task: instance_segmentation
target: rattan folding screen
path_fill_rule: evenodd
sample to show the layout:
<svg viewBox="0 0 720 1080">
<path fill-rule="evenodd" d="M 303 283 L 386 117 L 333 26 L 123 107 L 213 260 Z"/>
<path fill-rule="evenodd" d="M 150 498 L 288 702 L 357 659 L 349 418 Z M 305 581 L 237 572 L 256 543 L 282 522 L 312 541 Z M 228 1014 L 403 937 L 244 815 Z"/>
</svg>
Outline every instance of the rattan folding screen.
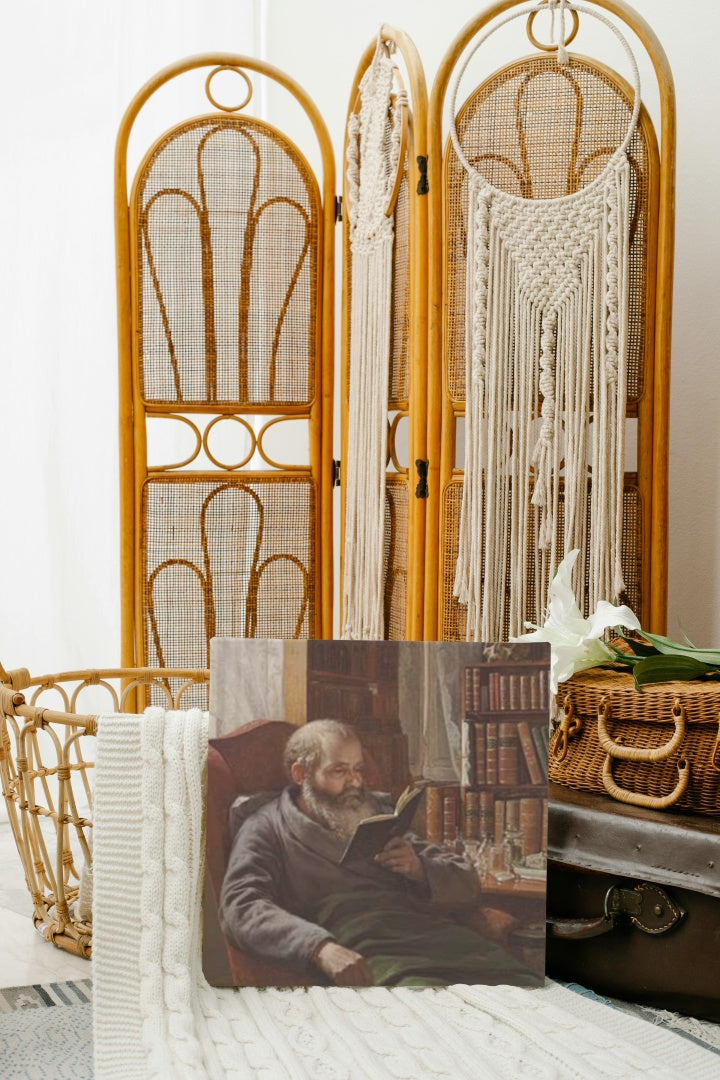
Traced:
<svg viewBox="0 0 720 1080">
<path fill-rule="evenodd" d="M 123 575 L 123 663 L 204 666 L 213 634 L 330 637 L 333 630 L 331 487 L 339 470 L 344 526 L 352 318 L 351 261 L 347 215 L 343 225 L 343 290 L 341 344 L 341 463 L 332 457 L 333 244 L 336 207 L 333 164 L 327 132 L 315 107 L 287 76 L 252 59 L 225 55 L 194 58 L 159 73 L 136 97 L 125 116 L 118 141 L 117 198 L 120 333 Z M 453 595 L 463 474 L 466 195 L 464 178 L 447 133 L 448 88 L 465 49 L 497 19 L 521 6 L 521 0 L 496 0 L 458 34 L 441 62 L 428 103 L 421 63 L 408 35 L 385 25 L 379 39 L 396 63 L 395 105 L 403 91 L 407 100 L 400 173 L 390 209 L 394 224 L 384 564 L 384 635 L 391 638 L 462 639 L 466 634 L 464 610 Z M 630 445 L 623 495 L 622 558 L 626 597 L 646 628 L 663 631 L 666 615 L 669 349 L 673 250 L 674 96 L 667 59 L 651 27 L 621 0 L 589 0 L 641 44 L 654 67 L 660 102 L 659 141 L 644 108 L 629 150 L 632 207 L 627 425 Z M 519 58 L 466 89 L 455 120 L 463 152 L 477 164 L 491 184 L 529 198 L 547 199 L 584 186 L 620 141 L 629 116 L 630 92 L 623 77 L 603 63 L 570 53 L 564 68 L 537 37 L 532 15 L 520 30 Z M 202 67 L 211 71 L 206 88 L 212 103 L 212 71 L 223 68 L 266 75 L 285 87 L 307 111 L 320 147 L 322 182 L 316 180 L 299 149 L 278 130 L 238 109 L 215 111 L 175 126 L 149 148 L 127 197 L 127 148 L 130 131 L 143 104 L 167 81 Z M 187 427 L 194 447 L 178 465 L 155 465 L 148 454 L 148 426 L 173 421 Z M 267 446 L 276 427 L 299 422 L 308 428 L 309 456 L 279 466 Z M 246 433 L 246 453 L 231 465 L 213 447 L 218 427 L 231 421 Z M 350 90 L 348 119 L 357 108 L 358 88 L 375 52 L 375 42 L 363 54 Z M 526 617 L 535 617 L 546 599 L 527 592 Z M 347 160 L 343 159 L 343 189 L 347 197 Z"/>
<path fill-rule="evenodd" d="M 663 630 L 666 617 L 668 398 L 674 211 L 674 88 L 665 53 L 650 26 L 621 0 L 598 0 L 589 7 L 603 9 L 636 35 L 653 64 L 659 90 L 661 125 L 659 149 L 652 123 L 644 108 L 628 154 L 631 165 L 631 225 L 627 418 L 634 424 L 637 464 L 626 471 L 623 506 L 622 559 L 628 601 L 647 629 Z M 502 68 L 465 93 L 455 121 L 463 150 L 492 185 L 527 198 L 550 198 L 583 187 L 620 143 L 630 115 L 632 96 L 625 79 L 602 63 L 569 53 L 569 64 L 560 69 L 555 55 L 533 33 L 534 16 L 529 15 L 526 27 L 535 52 Z M 464 50 L 498 17 L 519 5 L 521 0 L 498 0 L 460 31 L 442 61 L 431 92 L 429 110 L 430 246 L 430 315 L 428 445 L 430 463 L 424 632 L 428 638 L 465 639 L 465 611 L 452 595 L 463 484 L 461 427 L 466 398 L 464 355 L 466 210 L 467 195 L 455 151 L 449 141 L 443 142 L 443 114 L 453 73 Z M 535 619 L 546 598 L 526 595 L 526 617 Z M 590 477 L 588 502 L 593 497 Z"/>
<path fill-rule="evenodd" d="M 123 664 L 171 666 L 207 666 L 212 636 L 328 637 L 332 606 L 332 543 L 329 498 L 332 481 L 332 391 L 335 188 L 333 156 L 324 122 L 305 92 L 280 71 L 249 57 L 222 54 L 197 56 L 163 70 L 140 91 L 127 110 L 119 132 L 116 161 L 116 198 L 120 363 Z M 200 72 L 212 110 L 165 130 L 145 154 L 128 192 L 128 142 L 140 110 L 163 85 L 180 76 L 197 79 Z M 301 150 L 279 130 L 247 113 L 258 77 L 280 84 L 304 110 L 317 140 L 311 150 L 321 162 L 322 180 L 318 181 Z M 164 463 L 153 449 L 171 424 L 182 425 L 190 447 L 179 462 Z M 216 101 L 216 75 L 234 71 L 242 102 L 228 105 Z M 274 449 L 280 428 L 294 431 L 284 450 Z M 242 436 L 232 441 L 229 426 Z"/>
</svg>

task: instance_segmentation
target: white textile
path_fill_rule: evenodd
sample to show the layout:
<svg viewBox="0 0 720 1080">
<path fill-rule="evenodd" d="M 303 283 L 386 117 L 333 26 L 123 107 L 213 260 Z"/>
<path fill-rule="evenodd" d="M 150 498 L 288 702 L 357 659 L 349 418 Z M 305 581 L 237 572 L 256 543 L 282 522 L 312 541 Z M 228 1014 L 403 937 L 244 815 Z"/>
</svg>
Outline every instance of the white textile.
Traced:
<svg viewBox="0 0 720 1080">
<path fill-rule="evenodd" d="M 99 721 L 95 791 L 94 898 L 94 1059 L 96 1080 L 237 1078 L 247 1080 L 412 1080 L 496 1078 L 546 1080 L 647 1077 L 659 1080 L 714 1077 L 717 1058 L 687 1040 L 550 983 L 535 991 L 509 987 L 455 986 L 442 990 L 404 989 L 215 990 L 207 985 L 200 970 L 200 926 L 203 865 L 202 795 L 207 743 L 207 718 L 197 710 L 166 713 L 155 707 L 142 716 L 112 716 Z"/>
</svg>

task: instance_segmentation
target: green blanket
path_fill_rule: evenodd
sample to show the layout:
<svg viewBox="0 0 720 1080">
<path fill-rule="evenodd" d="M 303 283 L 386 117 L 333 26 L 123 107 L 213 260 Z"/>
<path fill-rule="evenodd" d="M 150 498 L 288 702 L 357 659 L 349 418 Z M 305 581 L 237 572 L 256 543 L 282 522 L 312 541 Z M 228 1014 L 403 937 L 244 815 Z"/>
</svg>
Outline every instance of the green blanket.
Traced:
<svg viewBox="0 0 720 1080">
<path fill-rule="evenodd" d="M 314 915 L 314 921 L 328 930 L 339 943 L 364 955 L 371 969 L 375 986 L 443 986 L 454 983 L 508 984 L 523 986 L 539 986 L 543 978 L 530 971 L 501 947 L 466 927 L 437 912 L 429 905 L 392 891 L 358 891 L 331 895 L 323 901 Z"/>
</svg>

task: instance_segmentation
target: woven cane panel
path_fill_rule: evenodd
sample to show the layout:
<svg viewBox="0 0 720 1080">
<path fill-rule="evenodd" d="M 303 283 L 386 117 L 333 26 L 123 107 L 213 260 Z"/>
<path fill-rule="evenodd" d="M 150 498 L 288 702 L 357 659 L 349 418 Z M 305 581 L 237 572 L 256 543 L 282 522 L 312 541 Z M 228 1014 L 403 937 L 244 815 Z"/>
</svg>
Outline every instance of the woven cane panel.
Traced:
<svg viewBox="0 0 720 1080">
<path fill-rule="evenodd" d="M 463 106 L 457 118 L 457 131 L 467 159 L 496 187 L 525 198 L 544 199 L 566 195 L 582 188 L 598 176 L 628 131 L 633 99 L 607 74 L 588 62 L 572 58 L 568 67 L 559 67 L 554 56 L 526 58 L 501 72 L 476 89 Z M 447 348 L 446 363 L 448 393 L 454 402 L 465 401 L 465 280 L 467 195 L 467 177 L 450 146 L 446 154 L 446 248 L 447 254 L 445 315 Z M 649 151 L 645 134 L 638 127 L 627 150 L 631 166 L 631 227 L 628 360 L 628 402 L 637 402 L 643 390 L 646 308 Z"/>
<path fill-rule="evenodd" d="M 214 636 L 294 638 L 315 635 L 315 488 L 310 478 L 260 476 L 247 474 L 219 482 L 194 478 L 151 479 L 144 485 L 142 510 L 143 590 L 146 660 L 149 665 L 209 667 L 209 640 Z"/>
<path fill-rule="evenodd" d="M 156 148 L 138 176 L 133 208 L 136 247 L 139 360 L 143 398 L 153 403 L 204 402 L 250 405 L 307 404 L 314 396 L 314 362 L 318 340 L 317 305 L 319 195 L 316 180 L 296 148 L 279 133 L 247 117 L 220 117 L 193 120 L 171 131 Z"/>
<path fill-rule="evenodd" d="M 440 606 L 440 640 L 461 641 L 466 639 L 466 608 L 453 597 L 453 585 L 458 554 L 459 530 L 463 483 L 461 478 L 450 482 L 444 489 L 441 509 L 442 531 L 440 572 L 442 587 Z M 642 623 L 643 611 L 642 581 L 641 577 L 643 544 L 642 527 L 642 500 L 637 485 L 626 480 L 623 498 L 622 566 L 626 588 L 620 600 L 629 605 Z M 529 546 L 528 574 L 529 584 L 526 595 L 525 616 L 529 622 L 543 623 L 547 597 L 536 598 L 533 581 L 535 570 L 534 545 Z M 557 527 L 558 559 L 563 555 L 562 538 L 564 527 L 564 496 L 561 489 L 558 512 Z M 587 581 L 584 588 L 583 608 L 585 615 L 589 614 Z M 534 527 L 534 508 L 530 505 L 530 529 Z M 588 528 L 591 495 L 591 489 L 588 494 Z M 506 605 L 506 621 L 508 616 L 509 594 Z"/>
<path fill-rule="evenodd" d="M 404 475 L 387 475 L 386 482 L 385 543 L 384 548 L 385 596 L 384 618 L 385 638 L 391 640 L 405 640 L 407 570 L 408 558 L 408 478 Z"/>
</svg>

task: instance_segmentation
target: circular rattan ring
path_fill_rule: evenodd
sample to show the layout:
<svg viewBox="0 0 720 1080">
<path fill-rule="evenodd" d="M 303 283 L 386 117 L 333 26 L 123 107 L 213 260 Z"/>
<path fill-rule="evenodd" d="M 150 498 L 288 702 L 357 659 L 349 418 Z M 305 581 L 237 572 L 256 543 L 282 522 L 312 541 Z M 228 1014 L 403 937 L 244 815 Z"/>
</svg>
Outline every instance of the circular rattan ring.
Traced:
<svg viewBox="0 0 720 1080">
<path fill-rule="evenodd" d="M 252 84 L 248 76 L 244 71 L 237 67 L 232 65 L 220 65 L 212 70 L 207 77 L 205 84 L 205 91 L 208 98 L 213 106 L 222 111 L 230 113 L 238 111 L 246 106 L 252 98 L 253 90 Z M 247 94 L 240 104 L 229 106 L 223 105 L 216 101 L 211 92 L 210 87 L 211 82 L 215 75 L 223 71 L 232 71 L 238 74 L 245 81 L 247 88 Z"/>
<path fill-rule="evenodd" d="M 202 437 L 203 448 L 207 457 L 217 468 L 228 471 L 235 471 L 245 466 L 251 459 L 257 448 L 257 438 L 249 423 L 243 417 L 232 414 L 223 414 L 213 418 L 207 426 Z M 234 421 L 244 427 L 250 437 L 250 449 L 243 459 L 234 464 L 223 462 L 212 453 L 209 448 L 209 436 L 215 425 L 224 420 Z"/>
<path fill-rule="evenodd" d="M 542 44 L 535 36 L 533 30 L 533 26 L 536 15 L 540 13 L 539 11 L 533 11 L 528 15 L 527 26 L 527 34 L 530 41 L 536 48 L 542 51 L 549 52 L 555 51 L 558 47 L 558 43 L 548 44 Z M 569 10 L 572 20 L 572 27 L 570 32 L 564 43 L 565 48 L 572 42 L 578 33 L 579 25 L 579 19 L 578 12 L 571 8 Z"/>
</svg>

